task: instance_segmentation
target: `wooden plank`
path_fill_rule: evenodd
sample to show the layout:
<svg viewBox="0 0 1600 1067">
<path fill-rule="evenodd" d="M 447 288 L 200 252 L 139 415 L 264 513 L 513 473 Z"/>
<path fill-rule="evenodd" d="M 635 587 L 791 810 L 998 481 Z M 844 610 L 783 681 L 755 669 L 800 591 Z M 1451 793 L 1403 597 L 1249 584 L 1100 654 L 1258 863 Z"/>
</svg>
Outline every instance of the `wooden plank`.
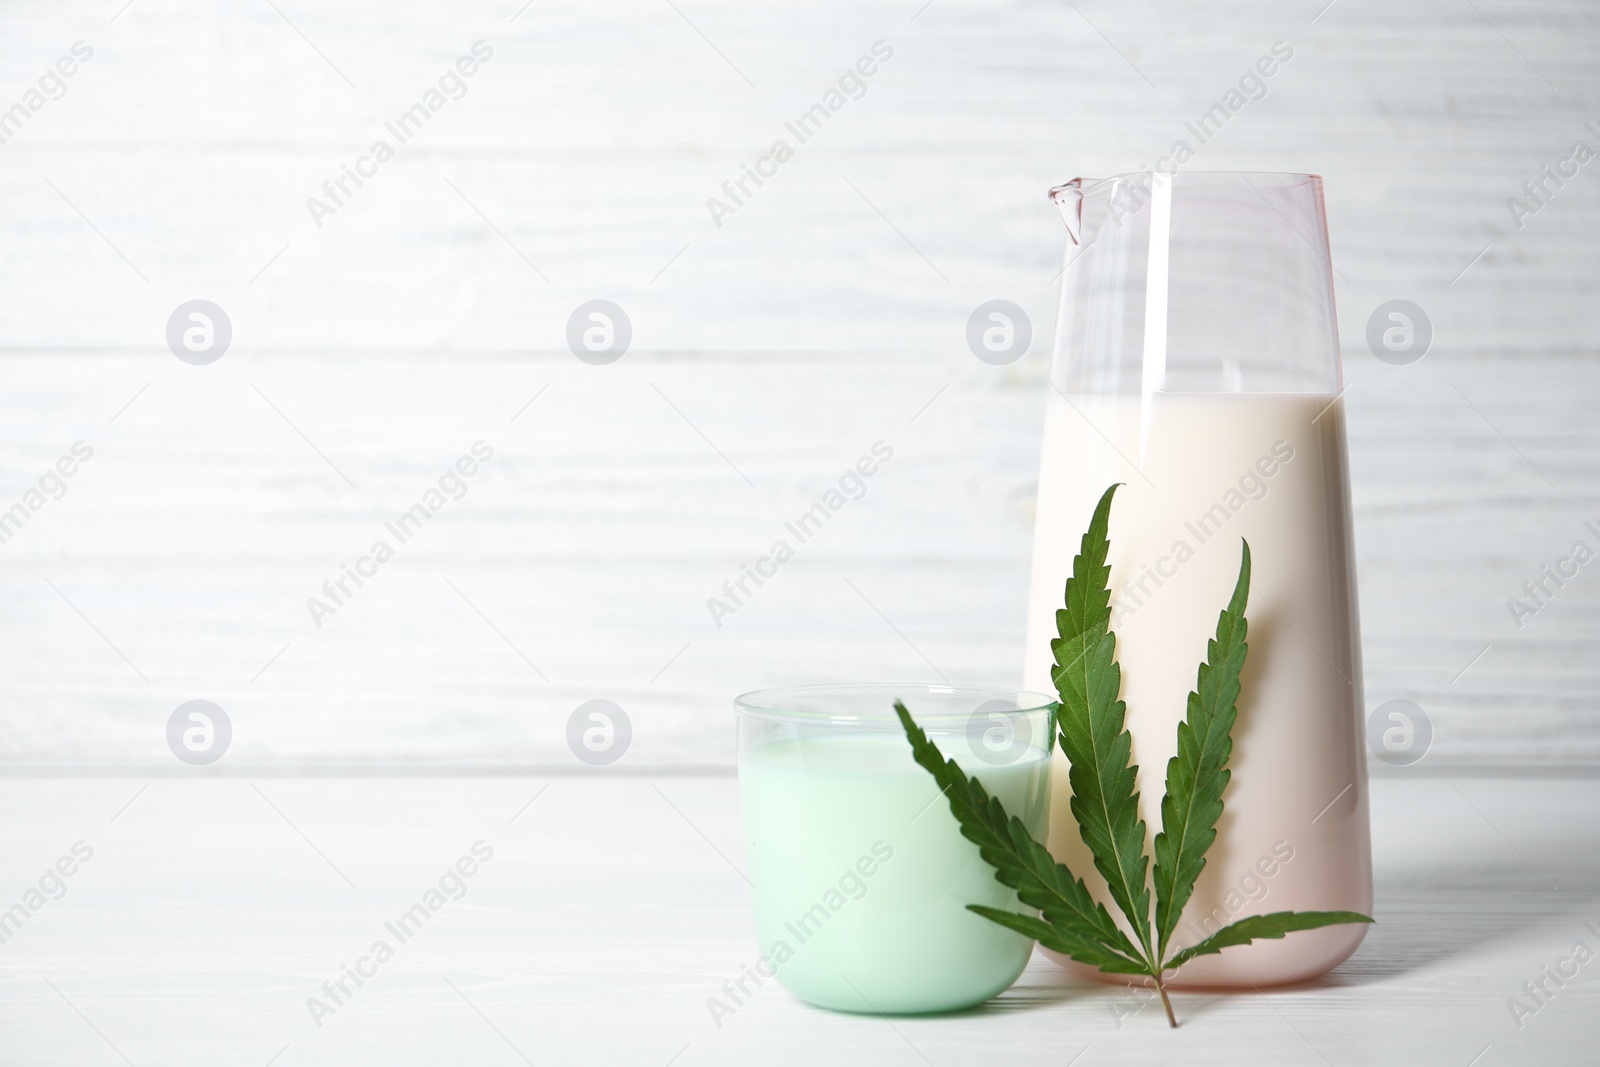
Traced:
<svg viewBox="0 0 1600 1067">
<path fill-rule="evenodd" d="M 1199 9 L 919 5 L 537 4 L 215 8 L 142 0 L 116 16 L 27 4 L 0 14 L 3 105 L 81 37 L 96 54 L 0 151 L 0 503 L 9 506 L 77 439 L 98 450 L 67 493 L 0 548 L 0 722 L 8 764 L 166 765 L 160 726 L 178 701 L 206 695 L 241 715 L 237 767 L 404 760 L 570 764 L 560 724 L 579 701 L 607 695 L 638 711 L 637 758 L 651 765 L 726 763 L 729 696 L 755 685 L 856 677 L 936 677 L 1005 683 L 1018 671 L 1032 489 L 1063 232 L 1042 190 L 1074 173 L 1109 173 L 1153 160 L 1277 38 L 1296 54 L 1197 156 L 1194 166 L 1317 169 L 1326 174 L 1345 349 L 1369 699 L 1416 699 L 1438 726 L 1430 766 L 1594 762 L 1600 755 L 1592 642 L 1600 601 L 1587 571 L 1519 630 L 1505 603 L 1600 516 L 1593 466 L 1598 202 L 1587 167 L 1517 230 L 1504 202 L 1584 134 L 1599 14 L 1574 0 L 1545 0 L 1510 11 L 1399 12 L 1354 0 L 1291 19 L 1276 5 L 1230 2 Z M 304 603 L 478 438 L 500 450 L 478 483 L 325 629 L 312 627 Z M 749 608 L 714 628 L 704 604 L 877 438 L 893 442 L 898 458 Z M 319 229 L 304 205 L 480 36 L 496 53 L 406 147 Z M 881 38 L 896 54 L 719 229 L 705 204 Z M 1010 369 L 979 365 L 964 348 L 966 315 L 992 297 L 1016 300 L 1034 319 L 1035 349 Z M 596 295 L 619 301 L 634 320 L 634 349 L 613 367 L 583 366 L 564 350 L 567 315 Z M 196 295 L 220 302 L 234 323 L 233 350 L 212 367 L 187 367 L 165 350 L 167 316 Z M 1437 336 L 1422 364 L 1394 369 L 1365 351 L 1366 318 L 1396 296 L 1423 304 Z M 518 646 L 509 649 L 446 579 Z"/>
<path fill-rule="evenodd" d="M 195 369 L 173 361 L 136 372 L 120 356 L 10 357 L 20 382 L 4 414 L 3 500 L 17 499 L 80 434 L 96 455 L 1 551 L 12 638 L 0 646 L 0 690 L 13 718 L 11 762 L 161 763 L 165 714 L 183 700 L 206 696 L 241 718 L 234 757 L 243 766 L 307 760 L 565 763 L 564 718 L 584 699 L 614 698 L 639 719 L 636 757 L 649 764 L 725 762 L 730 756 L 729 698 L 743 689 L 818 680 L 945 677 L 1008 684 L 1019 668 L 1044 359 L 1005 369 L 882 356 L 643 357 L 600 369 L 557 358 L 384 356 L 331 362 L 280 353 Z M 1434 715 L 1439 764 L 1593 761 L 1600 738 L 1589 714 L 1600 683 L 1586 650 L 1600 609 L 1600 589 L 1585 570 L 1519 630 L 1504 604 L 1600 516 L 1585 408 L 1597 377 L 1581 360 L 1523 358 L 1524 385 L 1507 387 L 1493 358 L 1390 366 L 1352 359 L 1349 404 L 1369 705 L 1404 696 Z M 465 491 L 319 629 L 305 605 L 405 512 L 478 439 L 497 449 Z M 802 513 L 879 439 L 896 451 L 855 501 L 719 628 L 706 607 Z"/>
</svg>

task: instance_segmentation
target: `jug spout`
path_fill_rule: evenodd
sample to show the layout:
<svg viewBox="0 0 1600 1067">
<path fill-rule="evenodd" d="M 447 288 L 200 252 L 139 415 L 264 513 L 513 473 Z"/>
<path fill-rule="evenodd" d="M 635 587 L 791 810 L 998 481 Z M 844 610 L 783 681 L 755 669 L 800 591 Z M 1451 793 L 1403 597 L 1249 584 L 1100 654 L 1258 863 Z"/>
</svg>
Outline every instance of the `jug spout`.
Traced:
<svg viewBox="0 0 1600 1067">
<path fill-rule="evenodd" d="M 1083 178 L 1075 178 L 1065 184 L 1051 188 L 1048 195 L 1061 212 L 1071 241 L 1075 246 L 1081 243 L 1083 227 Z"/>
<path fill-rule="evenodd" d="M 1329 254 L 1320 179 L 1313 175 L 1190 171 L 1172 175 L 1148 172 L 1073 179 L 1048 190 L 1067 228 L 1054 369 L 1057 386 L 1068 393 L 1124 392 L 1144 398 L 1161 390 L 1181 392 L 1298 391 L 1337 393 L 1340 388 Z"/>
</svg>

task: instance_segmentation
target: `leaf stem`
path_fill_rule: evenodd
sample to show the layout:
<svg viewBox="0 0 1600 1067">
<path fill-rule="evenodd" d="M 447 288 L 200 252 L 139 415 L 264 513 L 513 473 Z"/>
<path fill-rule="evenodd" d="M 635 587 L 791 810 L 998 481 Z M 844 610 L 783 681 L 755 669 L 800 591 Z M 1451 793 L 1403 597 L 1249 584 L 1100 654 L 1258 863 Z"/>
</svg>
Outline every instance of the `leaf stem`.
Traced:
<svg viewBox="0 0 1600 1067">
<path fill-rule="evenodd" d="M 1159 972 L 1154 975 L 1155 986 L 1160 996 L 1171 1028 L 1177 1028 L 1178 1026 L 1171 1003 L 1161 976 Z"/>
</svg>

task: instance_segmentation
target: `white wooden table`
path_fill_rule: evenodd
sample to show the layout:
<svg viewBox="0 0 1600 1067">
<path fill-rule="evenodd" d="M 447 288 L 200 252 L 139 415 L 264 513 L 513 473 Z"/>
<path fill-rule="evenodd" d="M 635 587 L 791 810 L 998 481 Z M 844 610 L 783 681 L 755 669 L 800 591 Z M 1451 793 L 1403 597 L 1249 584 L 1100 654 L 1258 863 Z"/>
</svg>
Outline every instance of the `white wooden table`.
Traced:
<svg viewBox="0 0 1600 1067">
<path fill-rule="evenodd" d="M 1039 957 L 1012 990 L 983 1008 L 953 1016 L 888 1020 L 811 1010 L 774 986 L 760 991 L 718 1028 L 705 1003 L 754 956 L 735 779 L 722 776 L 631 777 L 594 775 L 552 778 L 37 778 L 0 781 L 0 907 L 7 907 L 80 839 L 94 853 L 0 948 L 0 1061 L 12 1065 L 335 1065 L 576 1063 L 657 1065 L 867 1063 L 891 1065 L 1152 1063 L 1423 1064 L 1593 1063 L 1600 1030 L 1600 961 L 1591 961 L 1518 1029 L 1506 1001 L 1582 942 L 1600 947 L 1587 922 L 1600 923 L 1600 780 L 1382 777 L 1373 783 L 1379 922 L 1355 957 L 1321 982 L 1263 994 L 1179 994 L 1175 1004 L 1185 1026 L 1170 1032 L 1157 1007 L 1119 1017 L 1133 1003 L 1112 987 L 1074 984 Z M 494 854 L 404 945 L 384 930 L 480 839 Z M 318 1028 L 305 1003 L 384 937 L 397 951 Z"/>
</svg>

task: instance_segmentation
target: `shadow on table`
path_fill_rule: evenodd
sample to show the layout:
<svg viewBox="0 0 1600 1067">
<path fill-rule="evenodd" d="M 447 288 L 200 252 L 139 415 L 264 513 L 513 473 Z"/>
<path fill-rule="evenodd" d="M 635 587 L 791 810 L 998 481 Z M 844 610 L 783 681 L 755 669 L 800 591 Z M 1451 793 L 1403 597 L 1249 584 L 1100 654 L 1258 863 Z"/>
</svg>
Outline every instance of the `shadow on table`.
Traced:
<svg viewBox="0 0 1600 1067">
<path fill-rule="evenodd" d="M 1571 926 L 1572 940 L 1586 935 L 1583 924 L 1600 916 L 1600 868 L 1593 848 L 1585 848 L 1586 856 L 1573 855 L 1555 886 L 1530 862 L 1516 857 L 1430 865 L 1379 875 L 1375 883 L 1375 922 L 1355 956 L 1328 975 L 1304 985 L 1353 985 L 1406 974 L 1533 928 Z"/>
<path fill-rule="evenodd" d="M 1581 859 L 1576 856 L 1565 866 L 1556 889 L 1528 861 L 1517 858 L 1423 865 L 1378 876 L 1375 886 L 1375 923 L 1354 956 L 1329 974 L 1303 982 L 1261 989 L 1264 994 L 1366 985 L 1392 979 L 1480 948 L 1495 940 L 1514 937 L 1530 928 L 1570 926 L 1571 940 L 1591 937 L 1582 924 L 1600 918 L 1600 851 L 1590 847 Z M 1104 998 L 1121 983 L 1079 979 L 1037 959 L 1016 986 L 993 1001 L 956 1014 L 966 1016 L 996 1015 L 1052 1007 L 1087 998 Z M 1202 1016 L 1214 1005 L 1239 991 L 1182 990 L 1186 1016 Z"/>
</svg>

